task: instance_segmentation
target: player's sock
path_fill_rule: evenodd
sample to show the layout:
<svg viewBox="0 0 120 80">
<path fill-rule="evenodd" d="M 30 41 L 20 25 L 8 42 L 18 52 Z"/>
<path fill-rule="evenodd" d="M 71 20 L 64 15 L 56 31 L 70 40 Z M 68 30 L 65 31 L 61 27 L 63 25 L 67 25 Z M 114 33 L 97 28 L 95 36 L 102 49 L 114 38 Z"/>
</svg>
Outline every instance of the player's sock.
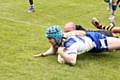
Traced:
<svg viewBox="0 0 120 80">
<path fill-rule="evenodd" d="M 120 34 L 118 33 L 113 34 L 114 37 L 120 38 Z"/>
<path fill-rule="evenodd" d="M 29 0 L 30 5 L 33 5 L 33 0 Z"/>
<path fill-rule="evenodd" d="M 109 25 L 105 26 L 101 26 L 101 29 L 103 29 L 111 31 L 114 26 L 113 22 L 112 24 L 111 22 Z"/>
</svg>

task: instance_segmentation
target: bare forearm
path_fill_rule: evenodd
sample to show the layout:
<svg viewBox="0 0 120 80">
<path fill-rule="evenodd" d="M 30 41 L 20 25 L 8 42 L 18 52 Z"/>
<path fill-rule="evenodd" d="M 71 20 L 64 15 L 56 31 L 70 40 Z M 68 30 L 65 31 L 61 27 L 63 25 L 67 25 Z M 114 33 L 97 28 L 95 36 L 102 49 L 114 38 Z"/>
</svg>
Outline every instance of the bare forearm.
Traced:
<svg viewBox="0 0 120 80">
<path fill-rule="evenodd" d="M 71 61 L 72 59 L 68 56 L 70 55 L 63 53 L 65 52 L 60 52 L 61 57 L 63 58 L 66 63 L 72 62 Z"/>
<path fill-rule="evenodd" d="M 60 56 L 64 59 L 65 63 L 67 63 L 71 65 L 74 65 L 76 62 L 76 55 L 74 54 L 70 54 L 70 55 L 65 53 L 64 48 L 62 47 L 60 48 L 58 48 L 58 54 L 60 54 Z"/>
<path fill-rule="evenodd" d="M 55 54 L 57 50 L 55 49 L 51 46 L 47 51 L 42 54 L 47 56 L 48 55 L 50 55 Z"/>
<path fill-rule="evenodd" d="M 43 57 L 54 54 L 56 53 L 57 49 L 56 49 L 51 46 L 46 52 L 37 54 L 38 55 L 34 55 L 34 57 Z"/>
</svg>

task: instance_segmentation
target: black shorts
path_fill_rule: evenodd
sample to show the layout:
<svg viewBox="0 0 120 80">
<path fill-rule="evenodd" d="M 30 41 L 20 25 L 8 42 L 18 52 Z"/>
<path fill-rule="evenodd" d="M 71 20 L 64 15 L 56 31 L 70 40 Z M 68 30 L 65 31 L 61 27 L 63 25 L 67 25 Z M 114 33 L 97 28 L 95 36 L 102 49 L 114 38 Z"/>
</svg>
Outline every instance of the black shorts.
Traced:
<svg viewBox="0 0 120 80">
<path fill-rule="evenodd" d="M 79 25 L 75 25 L 77 31 L 78 30 L 83 30 L 89 32 L 99 32 L 107 36 L 112 37 L 113 37 L 113 35 L 111 31 L 105 30 L 87 30 L 84 28 L 82 27 L 84 26 Z"/>
<path fill-rule="evenodd" d="M 99 33 L 106 35 L 104 36 L 113 37 L 113 35 L 111 31 L 107 30 L 95 30 L 97 31 L 93 30 L 95 31 L 91 30 L 86 31 L 89 32 L 101 32 Z"/>
<path fill-rule="evenodd" d="M 112 37 L 113 37 L 113 35 L 111 31 L 105 30 L 100 30 L 96 31 L 99 32 L 107 36 Z"/>
</svg>

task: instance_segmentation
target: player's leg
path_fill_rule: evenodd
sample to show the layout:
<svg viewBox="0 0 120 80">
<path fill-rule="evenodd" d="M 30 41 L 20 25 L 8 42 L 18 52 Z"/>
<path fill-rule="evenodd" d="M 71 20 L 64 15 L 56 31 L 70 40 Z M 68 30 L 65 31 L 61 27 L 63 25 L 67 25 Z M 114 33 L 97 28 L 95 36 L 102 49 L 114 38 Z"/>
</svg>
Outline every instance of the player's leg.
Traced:
<svg viewBox="0 0 120 80">
<path fill-rule="evenodd" d="M 33 0 L 29 0 L 30 8 L 29 6 L 28 12 L 30 12 L 30 13 L 35 11 Z"/>
<path fill-rule="evenodd" d="M 110 23 L 110 24 L 106 26 L 101 23 L 100 21 L 95 18 L 93 18 L 91 22 L 96 28 L 101 29 L 112 31 L 114 33 L 120 33 L 120 27 L 115 27 L 115 24 L 114 23 Z"/>
<path fill-rule="evenodd" d="M 106 26 L 103 25 L 97 18 L 93 18 L 91 21 L 91 22 L 96 28 L 101 29 L 110 30 L 110 32 L 115 25 L 112 23 Z"/>
<path fill-rule="evenodd" d="M 111 8 L 112 6 L 111 11 L 111 16 L 109 18 L 111 21 L 114 20 L 115 16 L 115 13 L 117 8 L 117 4 L 116 0 L 112 0 L 112 3 Z"/>
<path fill-rule="evenodd" d="M 120 38 L 111 37 L 107 37 L 108 49 L 109 50 L 120 49 Z"/>
<path fill-rule="evenodd" d="M 109 10 L 113 9 L 112 8 L 112 0 L 109 0 L 108 5 L 109 3 Z"/>
</svg>

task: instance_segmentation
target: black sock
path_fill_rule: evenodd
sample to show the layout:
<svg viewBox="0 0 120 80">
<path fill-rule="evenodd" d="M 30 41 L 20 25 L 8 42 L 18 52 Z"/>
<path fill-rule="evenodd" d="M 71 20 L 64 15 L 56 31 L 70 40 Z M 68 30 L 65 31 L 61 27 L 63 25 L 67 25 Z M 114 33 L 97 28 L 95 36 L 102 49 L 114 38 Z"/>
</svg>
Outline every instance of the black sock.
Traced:
<svg viewBox="0 0 120 80">
<path fill-rule="evenodd" d="M 33 0 L 29 0 L 30 5 L 33 5 Z"/>
</svg>

